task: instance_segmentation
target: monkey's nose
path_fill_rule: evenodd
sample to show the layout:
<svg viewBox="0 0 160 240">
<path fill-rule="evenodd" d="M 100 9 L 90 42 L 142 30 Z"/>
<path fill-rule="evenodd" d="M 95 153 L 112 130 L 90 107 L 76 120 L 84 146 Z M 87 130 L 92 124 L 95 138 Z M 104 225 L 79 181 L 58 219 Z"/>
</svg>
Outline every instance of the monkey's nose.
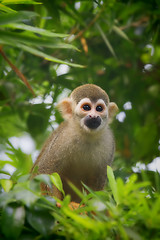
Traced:
<svg viewBox="0 0 160 240">
<path fill-rule="evenodd" d="M 93 116 L 90 115 L 86 116 L 86 117 L 84 121 L 84 123 L 88 128 L 92 129 L 95 129 L 99 127 L 101 123 L 101 118 L 98 116 Z"/>
</svg>

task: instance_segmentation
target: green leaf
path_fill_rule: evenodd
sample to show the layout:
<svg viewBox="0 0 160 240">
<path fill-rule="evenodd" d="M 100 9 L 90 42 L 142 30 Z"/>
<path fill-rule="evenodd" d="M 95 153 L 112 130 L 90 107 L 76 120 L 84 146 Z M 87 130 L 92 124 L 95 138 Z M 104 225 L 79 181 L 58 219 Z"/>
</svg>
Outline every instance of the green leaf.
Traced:
<svg viewBox="0 0 160 240">
<path fill-rule="evenodd" d="M 44 208 L 42 208 L 38 206 L 34 206 L 35 207 L 31 210 L 28 210 L 27 213 L 27 219 L 29 223 L 33 228 L 34 229 L 40 233 L 44 236 L 49 236 L 50 234 L 53 230 L 55 223 L 55 221 L 52 215 Z"/>
<path fill-rule="evenodd" d="M 16 12 L 16 11 L 0 3 L 0 11 L 8 12 L 9 13 Z"/>
<path fill-rule="evenodd" d="M 0 168 L 2 168 L 7 164 L 11 164 L 12 166 L 12 161 L 5 160 L 7 161 L 3 160 L 5 161 L 1 160 L 0 161 Z"/>
<path fill-rule="evenodd" d="M 112 168 L 109 166 L 107 166 L 107 174 L 109 181 L 110 186 L 115 200 L 118 205 L 120 201 L 119 202 L 119 197 L 118 192 L 117 185 L 113 172 Z"/>
<path fill-rule="evenodd" d="M 29 52 L 34 55 L 41 57 L 49 61 L 55 62 L 61 64 L 65 64 L 69 66 L 74 67 L 84 68 L 84 66 L 77 64 L 66 62 L 59 59 L 53 57 L 47 54 L 43 53 L 43 52 L 31 47 L 26 46 L 22 44 L 17 44 L 16 48 L 17 47 L 18 47 L 24 50 L 25 51 Z"/>
<path fill-rule="evenodd" d="M 129 237 L 130 238 L 134 240 L 142 240 L 143 239 L 137 232 L 130 228 L 125 228 L 125 230 L 126 232 Z"/>
<path fill-rule="evenodd" d="M 60 191 L 64 194 L 62 195 L 65 195 L 63 188 L 62 182 L 60 177 L 58 173 L 54 172 L 56 173 L 54 173 L 51 175 L 50 176 L 52 182 L 58 189 Z"/>
<path fill-rule="evenodd" d="M 78 197 L 79 195 L 79 198 L 84 199 L 84 195 L 83 194 L 72 182 L 68 181 L 69 186 L 71 187 L 73 191 L 77 194 Z"/>
<path fill-rule="evenodd" d="M 18 206 L 17 204 L 13 203 L 11 203 L 4 208 L 2 212 L 2 217 L 1 222 L 2 226 L 1 226 L 3 234 L 8 238 L 11 239 L 18 239 L 18 238 L 20 235 L 24 224 L 25 216 L 25 210 L 23 206 Z"/>
<path fill-rule="evenodd" d="M 17 201 L 20 201 L 28 207 L 30 207 L 32 205 L 38 200 L 39 196 L 37 196 L 37 195 L 33 193 L 29 190 L 22 188 L 20 190 L 19 188 L 17 192 L 15 192 L 15 197 Z"/>
<path fill-rule="evenodd" d="M 120 36 L 126 40 L 131 42 L 131 41 L 125 33 L 118 27 L 114 25 L 112 29 Z"/>
<path fill-rule="evenodd" d="M 40 57 L 44 58 L 44 59 L 49 61 L 54 62 L 61 64 L 65 64 L 72 67 L 85 68 L 85 66 L 78 64 L 71 63 L 58 59 L 39 50 L 30 46 L 25 45 L 20 43 L 16 41 L 16 37 L 19 40 L 20 40 L 19 36 L 18 38 L 14 33 L 14 37 L 12 38 L 10 33 L 4 33 L 4 35 L 1 35 L 0 42 L 1 44 L 13 46 L 37 56 Z M 23 37 L 24 42 L 36 45 L 44 46 L 52 48 L 69 48 L 78 50 L 77 49 L 77 48 L 69 44 L 54 44 L 49 41 L 47 46 L 47 41 L 34 39 L 24 38 Z M 21 40 L 23 43 L 22 39 L 22 37 Z M 1 33 L 3 32 L 1 31 L 0 31 Z"/>
<path fill-rule="evenodd" d="M 37 13 L 29 11 L 18 11 L 20 12 L 11 13 L 1 14 L 0 17 L 0 25 L 8 24 L 9 23 L 18 22 L 30 19 L 33 17 L 37 16 Z"/>
<path fill-rule="evenodd" d="M 50 175 L 44 174 L 41 174 L 37 175 L 35 178 L 34 176 L 34 180 L 45 183 L 47 185 L 51 188 L 52 188 L 52 183 L 51 182 Z"/>
<path fill-rule="evenodd" d="M 96 191 L 94 191 L 89 187 L 82 182 L 82 184 L 88 192 L 92 194 L 92 196 L 94 196 L 95 197 L 95 199 L 100 199 L 99 196 Z M 77 189 L 78 191 L 82 194 L 81 191 L 79 191 L 79 189 Z M 83 198 L 84 198 L 84 195 L 83 195 Z M 71 187 L 72 187 L 72 184 Z M 78 193 L 78 192 L 77 193 Z M 79 194 L 78 194 L 79 195 Z M 82 197 L 81 197 L 82 198 Z"/>
<path fill-rule="evenodd" d="M 11 191 L 7 193 L 5 192 L 1 193 L 0 196 L 0 207 L 2 208 L 8 204 L 14 201 L 15 201 L 14 195 L 13 191 Z"/>
<path fill-rule="evenodd" d="M 87 229 L 94 231 L 94 233 L 98 232 L 99 231 L 103 231 L 103 223 L 100 221 L 94 221 L 94 219 L 89 218 L 87 215 L 83 216 L 76 214 L 76 212 L 72 211 L 66 207 L 62 209 L 65 214 L 66 215 L 70 218 L 77 224 L 78 228 L 82 229 L 83 226 L 86 230 Z"/>
<path fill-rule="evenodd" d="M 18 157 L 14 156 L 16 155 L 8 152 L 6 152 L 6 155 L 13 161 L 9 163 L 10 165 L 15 166 L 16 166 L 17 158 Z"/>
<path fill-rule="evenodd" d="M 96 26 L 100 33 L 105 43 L 112 55 L 116 58 L 117 58 L 115 52 L 108 39 L 99 25 L 99 24 L 96 23 Z"/>
<path fill-rule="evenodd" d="M 1 178 L 0 183 L 2 186 L 5 192 L 9 192 L 13 185 L 13 181 L 8 179 L 2 179 Z"/>
<path fill-rule="evenodd" d="M 4 174 L 8 176 L 12 176 L 11 175 L 8 171 L 2 170 L 0 170 L 0 173 Z"/>
<path fill-rule="evenodd" d="M 6 24 L 2 26 L 5 27 L 13 29 L 17 29 L 24 30 L 39 34 L 45 36 L 50 37 L 54 38 L 52 37 L 56 37 L 63 38 L 69 36 L 68 34 L 55 33 L 51 31 L 49 31 L 45 29 L 40 28 L 31 26 L 29 25 L 24 24 L 10 23 L 11 24 Z"/>
<path fill-rule="evenodd" d="M 11 0 L 2 0 L 2 3 L 6 5 L 11 4 L 40 4 L 42 3 L 38 2 L 30 0 L 15 0 L 17 1 Z"/>
</svg>

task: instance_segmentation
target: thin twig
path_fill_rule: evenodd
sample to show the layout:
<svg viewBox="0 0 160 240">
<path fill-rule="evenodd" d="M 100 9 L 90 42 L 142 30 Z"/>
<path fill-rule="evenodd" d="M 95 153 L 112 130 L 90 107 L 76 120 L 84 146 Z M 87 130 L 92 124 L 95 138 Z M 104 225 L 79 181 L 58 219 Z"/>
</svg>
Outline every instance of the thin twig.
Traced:
<svg viewBox="0 0 160 240">
<path fill-rule="evenodd" d="M 133 23 L 123 26 L 121 26 L 120 29 L 123 30 L 130 27 L 137 27 L 143 25 L 144 25 L 149 21 L 149 17 L 146 16 L 146 17 L 141 18 L 140 20 L 136 22 L 131 22 Z"/>
<path fill-rule="evenodd" d="M 32 88 L 26 78 L 14 64 L 12 64 L 12 63 L 5 54 L 3 50 L 2 51 L 2 46 L 0 46 L 0 53 L 8 64 L 9 64 L 12 69 L 17 75 L 24 83 L 31 92 L 33 95 L 34 97 L 35 95 L 35 94 Z"/>
</svg>

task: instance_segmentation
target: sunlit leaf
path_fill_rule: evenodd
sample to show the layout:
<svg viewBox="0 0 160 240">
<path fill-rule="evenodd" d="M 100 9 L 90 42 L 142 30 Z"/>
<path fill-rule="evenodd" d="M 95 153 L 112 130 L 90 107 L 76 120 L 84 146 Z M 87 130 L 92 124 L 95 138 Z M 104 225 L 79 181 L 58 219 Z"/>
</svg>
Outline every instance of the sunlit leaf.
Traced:
<svg viewBox="0 0 160 240">
<path fill-rule="evenodd" d="M 83 199 L 84 197 L 83 193 L 75 186 L 72 182 L 68 181 L 69 186 L 71 187 L 73 191 L 77 194 L 77 197 L 78 195 L 80 199 Z"/>
<path fill-rule="evenodd" d="M 60 177 L 58 173 L 54 172 L 56 173 L 51 174 L 50 177 L 53 184 L 57 187 L 59 191 L 63 193 L 63 196 L 65 194 L 63 188 L 62 182 Z"/>
<path fill-rule="evenodd" d="M 2 3 L 6 5 L 11 4 L 40 4 L 42 3 L 38 2 L 30 0 L 15 0 L 17 1 L 11 0 L 2 0 Z"/>
<path fill-rule="evenodd" d="M 8 160 L 9 161 L 1 160 L 0 161 L 0 168 L 2 168 L 7 164 L 12 164 L 12 162 Z"/>
<path fill-rule="evenodd" d="M 79 227 L 82 226 L 86 228 L 87 229 L 95 230 L 95 232 L 100 230 L 103 229 L 103 223 L 99 222 L 95 222 L 95 221 L 89 218 L 88 217 L 87 215 L 83 216 L 81 216 L 66 208 L 63 209 L 63 210 L 65 214 L 69 217 L 79 225 Z"/>
<path fill-rule="evenodd" d="M 117 185 L 113 172 L 111 167 L 109 166 L 107 166 L 107 174 L 109 181 L 110 186 L 115 200 L 118 205 L 120 203 L 119 198 L 118 192 Z"/>
<path fill-rule="evenodd" d="M 2 186 L 5 192 L 9 192 L 13 185 L 13 181 L 8 179 L 2 179 L 1 178 L 0 183 Z"/>
<path fill-rule="evenodd" d="M 8 13 L 17 12 L 15 10 L 11 9 L 11 8 L 4 5 L 0 3 L 0 11 L 2 11 Z"/>
</svg>

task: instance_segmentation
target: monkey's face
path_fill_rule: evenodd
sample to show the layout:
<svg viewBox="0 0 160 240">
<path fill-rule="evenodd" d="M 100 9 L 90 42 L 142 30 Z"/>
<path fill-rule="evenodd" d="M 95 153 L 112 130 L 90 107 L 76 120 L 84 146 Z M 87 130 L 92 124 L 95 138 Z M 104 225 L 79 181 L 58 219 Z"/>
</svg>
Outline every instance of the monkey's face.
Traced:
<svg viewBox="0 0 160 240">
<path fill-rule="evenodd" d="M 92 132 L 97 131 L 101 129 L 105 126 L 106 126 L 108 117 L 108 109 L 104 101 L 101 99 L 98 100 L 93 102 L 88 98 L 83 98 L 77 105 L 75 108 L 76 119 L 79 121 L 80 125 L 85 131 Z"/>
<path fill-rule="evenodd" d="M 118 109 L 117 105 L 113 102 L 109 102 L 109 98 L 106 92 L 99 87 L 93 84 L 85 84 L 73 90 L 73 91 L 70 96 L 70 97 L 63 99 L 58 105 L 58 107 L 64 119 L 73 125 L 74 125 L 84 131 L 87 132 L 93 133 L 102 130 L 107 124 L 111 122 L 112 118 L 117 111 Z"/>
</svg>

